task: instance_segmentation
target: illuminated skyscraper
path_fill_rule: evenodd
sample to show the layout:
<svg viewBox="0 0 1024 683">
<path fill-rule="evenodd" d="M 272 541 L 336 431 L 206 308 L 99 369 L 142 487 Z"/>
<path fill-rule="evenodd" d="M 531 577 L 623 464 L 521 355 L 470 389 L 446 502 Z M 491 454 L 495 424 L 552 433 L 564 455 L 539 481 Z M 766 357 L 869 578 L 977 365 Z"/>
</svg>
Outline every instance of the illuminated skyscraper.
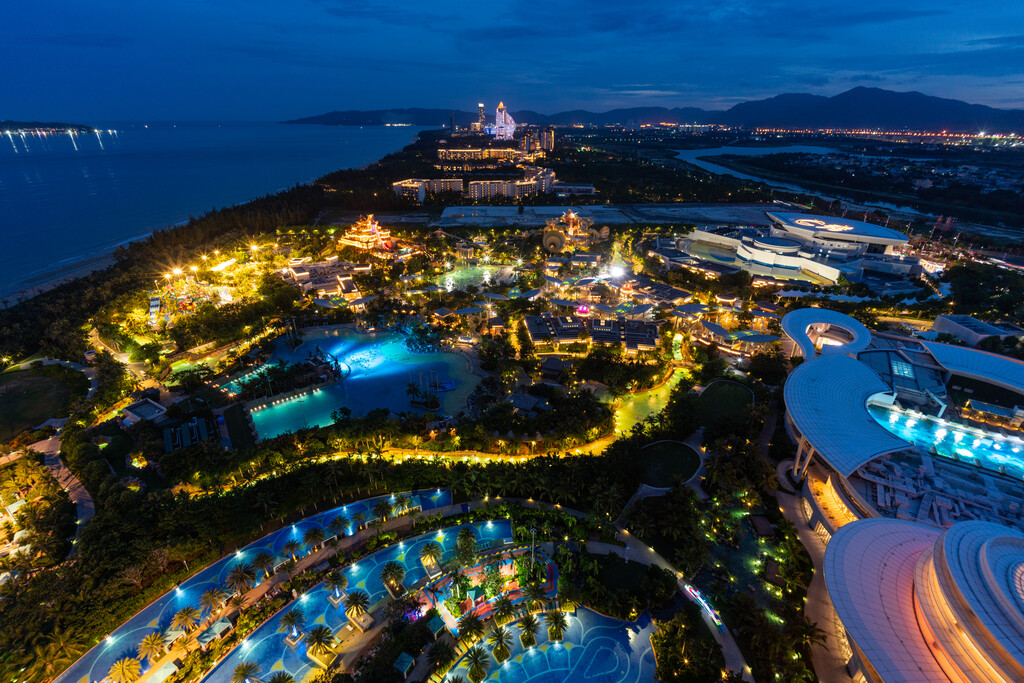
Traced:
<svg viewBox="0 0 1024 683">
<path fill-rule="evenodd" d="M 515 122 L 509 114 L 503 102 L 499 102 L 496 112 L 496 119 L 494 129 L 495 138 L 498 140 L 512 140 L 516 126 Z"/>
<path fill-rule="evenodd" d="M 553 151 L 555 144 L 555 132 L 554 128 L 549 126 L 541 132 L 541 148 L 546 151 Z"/>
<path fill-rule="evenodd" d="M 484 103 L 478 103 L 478 123 L 481 129 L 483 128 L 486 122 L 485 106 Z"/>
</svg>

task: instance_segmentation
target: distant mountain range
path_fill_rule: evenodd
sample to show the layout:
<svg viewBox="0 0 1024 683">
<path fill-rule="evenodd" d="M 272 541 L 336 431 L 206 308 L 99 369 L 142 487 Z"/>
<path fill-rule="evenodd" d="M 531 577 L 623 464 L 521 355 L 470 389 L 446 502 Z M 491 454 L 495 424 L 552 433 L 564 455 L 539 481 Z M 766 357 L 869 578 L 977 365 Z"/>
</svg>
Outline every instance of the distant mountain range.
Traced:
<svg viewBox="0 0 1024 683">
<path fill-rule="evenodd" d="M 510 112 L 517 122 L 538 125 L 602 125 L 636 123 L 680 123 L 721 124 L 746 127 L 827 128 L 970 132 L 1024 132 L 1024 110 L 1007 110 L 926 95 L 916 92 L 896 92 L 877 88 L 857 87 L 831 97 L 807 94 L 783 94 L 768 99 L 744 102 L 723 111 L 706 110 L 692 107 L 677 108 L 649 107 L 617 109 L 602 113 L 576 110 L 547 115 L 528 110 Z M 406 124 L 428 126 L 448 125 L 452 110 L 407 108 L 401 109 L 362 111 L 337 111 L 284 122 L 291 123 L 333 125 L 369 125 Z M 476 112 L 454 111 L 457 125 L 466 126 L 477 120 Z M 488 112 L 488 120 L 493 122 L 493 112 Z"/>
</svg>

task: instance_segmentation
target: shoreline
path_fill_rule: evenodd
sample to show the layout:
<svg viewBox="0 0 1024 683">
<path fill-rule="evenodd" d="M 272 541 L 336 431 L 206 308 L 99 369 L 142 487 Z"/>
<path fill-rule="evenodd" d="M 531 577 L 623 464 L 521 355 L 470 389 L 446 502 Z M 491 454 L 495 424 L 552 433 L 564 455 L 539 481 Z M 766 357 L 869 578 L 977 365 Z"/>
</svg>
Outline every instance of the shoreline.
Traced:
<svg viewBox="0 0 1024 683">
<path fill-rule="evenodd" d="M 361 164 L 334 168 L 322 174 L 284 185 L 272 192 L 254 195 L 240 201 L 222 203 L 200 215 L 166 225 L 155 227 L 105 246 L 101 243 L 86 254 L 46 265 L 6 285 L 0 285 L 0 306 L 7 308 L 30 300 L 53 289 L 114 265 L 118 262 L 115 254 L 118 248 L 147 239 L 157 231 L 170 230 L 186 225 L 194 218 L 201 218 L 211 211 L 242 207 L 262 197 L 276 195 L 298 186 L 311 186 L 322 177 L 339 171 L 364 169 L 401 150 L 416 142 L 420 133 L 417 129 L 415 138 L 396 149 L 390 149 L 374 160 Z"/>
</svg>

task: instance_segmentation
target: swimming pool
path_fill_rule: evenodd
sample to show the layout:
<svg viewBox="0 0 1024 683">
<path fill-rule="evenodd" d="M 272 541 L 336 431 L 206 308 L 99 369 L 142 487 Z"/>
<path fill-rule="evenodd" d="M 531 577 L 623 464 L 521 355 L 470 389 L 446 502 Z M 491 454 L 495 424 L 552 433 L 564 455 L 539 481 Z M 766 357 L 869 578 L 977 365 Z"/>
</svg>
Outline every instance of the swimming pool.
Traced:
<svg viewBox="0 0 1024 683">
<path fill-rule="evenodd" d="M 1015 437 L 1006 437 L 977 429 L 951 423 L 936 417 L 910 413 L 891 408 L 868 404 L 868 410 L 874 419 L 893 434 L 940 456 L 980 466 L 991 471 L 1006 474 L 1019 480 L 1024 478 L 1024 442 Z"/>
<path fill-rule="evenodd" d="M 515 270 L 510 266 L 491 266 L 487 265 L 479 266 L 459 265 L 452 270 L 435 278 L 436 284 L 442 287 L 447 291 L 462 290 L 469 286 L 481 287 L 496 283 L 506 283 L 515 280 Z"/>
<path fill-rule="evenodd" d="M 254 409 L 251 413 L 258 434 L 264 439 L 312 426 L 325 426 L 333 423 L 331 413 L 341 407 L 349 408 L 353 416 L 361 416 L 374 409 L 386 408 L 395 413 L 420 410 L 412 405 L 406 392 L 408 384 L 412 382 L 425 387 L 434 382 L 454 381 L 454 389 L 440 393 L 444 413 L 454 414 L 463 409 L 479 378 L 472 373 L 466 358 L 450 352 L 412 353 L 406 348 L 402 336 L 392 332 L 364 334 L 345 328 L 306 332 L 302 344 L 292 351 L 283 340 L 279 340 L 269 364 L 285 360 L 291 363 L 301 362 L 319 347 L 325 352 L 332 354 L 352 370 L 343 381 Z"/>
<path fill-rule="evenodd" d="M 286 633 L 279 630 L 282 617 L 291 607 L 303 611 L 307 630 L 314 625 L 325 624 L 336 634 L 348 622 L 343 604 L 335 608 L 328 599 L 329 592 L 321 583 L 280 611 L 251 634 L 210 672 L 203 680 L 213 683 L 230 683 L 234 668 L 243 661 L 253 661 L 259 663 L 264 681 L 273 671 L 284 670 L 300 682 L 314 665 L 306 654 L 306 644 L 300 643 L 293 649 L 285 643 Z M 406 569 L 405 585 L 410 586 L 425 578 L 426 574 L 418 555 L 421 549 L 429 540 L 440 543 L 446 554 L 453 552 L 458 533 L 463 528 L 472 528 L 479 542 L 492 541 L 501 545 L 512 540 L 511 522 L 505 519 L 461 525 L 422 535 L 385 548 L 362 558 L 342 569 L 348 581 L 348 591 L 358 588 L 369 593 L 371 606 L 383 600 L 388 594 L 380 578 L 380 571 L 384 564 L 393 560 L 401 563 Z"/>
<path fill-rule="evenodd" d="M 622 621 L 604 616 L 585 608 L 579 608 L 575 615 L 568 615 L 568 625 L 562 642 L 549 641 L 543 616 L 537 614 L 541 627 L 536 636 L 537 645 L 524 650 L 518 638 L 519 632 L 514 623 L 507 625 L 514 635 L 511 656 L 500 665 L 492 658 L 489 674 L 483 681 L 502 683 L 582 683 L 588 681 L 599 681 L 603 683 L 637 683 L 653 681 L 656 667 L 650 638 L 656 628 L 649 615 L 643 614 L 637 622 Z M 454 665 L 445 680 L 449 680 L 454 675 L 460 675 L 468 681 L 468 670 L 462 658 Z M 480 646 L 490 653 L 490 645 L 485 642 Z"/>
<path fill-rule="evenodd" d="M 301 543 L 306 530 L 315 525 L 324 526 L 341 513 L 352 521 L 362 514 L 366 522 L 376 517 L 372 511 L 374 504 L 381 499 L 395 499 L 395 494 L 357 501 L 310 517 L 274 532 L 215 562 L 188 579 L 177 588 L 165 594 L 147 606 L 111 633 L 109 637 L 87 653 L 57 678 L 63 683 L 88 683 L 105 679 L 114 661 L 126 657 L 138 657 L 137 646 L 146 635 L 166 629 L 177 612 L 187 606 L 199 607 L 201 593 L 217 586 L 224 586 L 229 572 L 237 565 L 250 562 L 259 552 L 273 553 L 275 565 L 287 559 L 283 549 L 284 544 L 293 540 Z M 415 497 L 425 511 L 451 505 L 451 492 L 445 488 L 423 491 L 413 491 L 410 495 Z M 325 529 L 325 537 L 331 533 Z"/>
</svg>

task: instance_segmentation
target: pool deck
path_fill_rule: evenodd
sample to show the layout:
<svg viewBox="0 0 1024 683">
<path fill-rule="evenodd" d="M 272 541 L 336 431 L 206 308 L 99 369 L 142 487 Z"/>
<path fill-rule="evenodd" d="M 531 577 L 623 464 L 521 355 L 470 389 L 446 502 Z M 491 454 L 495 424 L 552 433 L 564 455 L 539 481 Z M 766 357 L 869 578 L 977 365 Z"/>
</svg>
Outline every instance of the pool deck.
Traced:
<svg viewBox="0 0 1024 683">
<path fill-rule="evenodd" d="M 536 644 L 528 648 L 523 647 L 518 637 L 518 628 L 509 628 L 513 635 L 509 658 L 499 665 L 492 657 L 488 675 L 482 680 L 493 683 L 515 683 L 521 681 L 562 681 L 569 683 L 580 681 L 596 680 L 608 683 L 645 683 L 654 679 L 656 666 L 651 638 L 656 626 L 646 612 L 635 622 L 617 620 L 585 608 L 580 608 L 568 616 L 568 624 L 562 641 L 550 641 L 543 619 L 538 619 L 541 627 L 536 635 Z M 470 680 L 462 656 L 450 671 Z M 484 642 L 482 649 L 490 654 L 491 647 Z"/>
<path fill-rule="evenodd" d="M 351 519 L 358 513 L 364 513 L 367 521 L 373 519 L 372 508 L 376 501 L 396 495 L 390 494 L 352 502 L 311 516 L 269 534 L 199 570 L 175 589 L 160 596 L 129 619 L 56 678 L 61 683 L 90 683 L 104 679 L 113 662 L 125 656 L 137 656 L 137 646 L 146 635 L 166 629 L 175 613 L 186 606 L 199 606 L 199 598 L 204 591 L 217 586 L 224 586 L 227 574 L 234 566 L 250 561 L 259 551 L 273 554 L 275 566 L 287 558 L 283 551 L 284 544 L 291 540 L 301 541 L 305 530 L 315 525 L 324 525 L 340 513 Z M 362 542 L 377 532 L 366 528 L 340 540 L 338 550 L 326 545 L 299 558 L 294 574 L 326 560 L 329 555 Z M 452 505 L 450 492 L 445 488 L 411 492 L 420 497 L 424 508 L 434 514 L 451 515 L 463 511 L 463 505 Z M 276 573 L 267 580 L 260 576 L 260 582 L 245 594 L 246 605 L 251 606 L 288 577 Z M 139 681 L 143 681 L 162 664 L 184 654 L 184 650 L 178 647 L 146 669 Z M 404 515 L 390 518 L 383 528 L 389 530 L 412 525 L 411 517 Z M 206 625 L 213 615 L 208 615 L 199 625 Z"/>
<path fill-rule="evenodd" d="M 285 671 L 301 682 L 316 666 L 306 655 L 306 646 L 301 643 L 293 649 L 285 642 L 285 634 L 280 629 L 281 618 L 290 609 L 300 609 L 306 617 L 307 627 L 323 623 L 344 639 L 335 651 L 343 656 L 343 661 L 353 660 L 372 639 L 374 628 L 362 633 L 348 625 L 349 620 L 343 606 L 334 607 L 328 599 L 328 592 L 321 582 L 271 617 L 247 637 L 223 659 L 202 680 L 218 683 L 231 681 L 234 667 L 243 661 L 254 660 L 260 663 L 264 675 L 281 670 Z M 479 541 L 504 547 L 505 543 L 511 544 L 512 528 L 506 519 L 452 526 L 435 532 L 429 532 L 373 552 L 340 569 L 348 580 L 348 590 L 365 590 L 369 595 L 375 627 L 384 628 L 378 613 L 389 600 L 388 593 L 380 577 L 380 568 L 389 561 L 401 562 L 406 571 L 405 584 L 412 586 L 425 580 L 426 572 L 419 558 L 419 551 L 428 542 L 435 541 L 441 544 L 447 554 L 453 554 L 456 537 L 461 529 L 471 528 Z"/>
</svg>

